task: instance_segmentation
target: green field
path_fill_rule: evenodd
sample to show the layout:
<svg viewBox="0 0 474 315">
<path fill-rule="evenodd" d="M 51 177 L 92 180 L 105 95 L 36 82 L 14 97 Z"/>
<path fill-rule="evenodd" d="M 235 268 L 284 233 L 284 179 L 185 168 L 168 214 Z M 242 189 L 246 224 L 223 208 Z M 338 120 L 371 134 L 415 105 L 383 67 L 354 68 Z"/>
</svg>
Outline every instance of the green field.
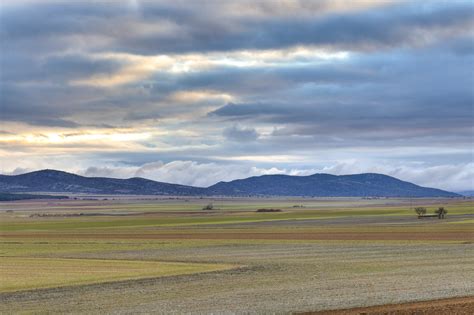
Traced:
<svg viewBox="0 0 474 315">
<path fill-rule="evenodd" d="M 372 200 L 343 198 L 311 199 L 213 199 L 112 200 L 109 196 L 106 200 L 41 200 L 0 203 L 0 313 L 30 312 L 35 313 L 193 313 L 251 312 L 256 313 L 287 313 L 369 305 L 442 298 L 474 294 L 474 205 L 471 199 L 380 199 Z M 426 206 L 431 213 L 440 205 L 448 209 L 448 219 L 418 219 L 412 208 L 419 205 Z M 278 208 L 282 212 L 260 213 L 255 211 L 261 208 Z M 209 211 L 201 208 L 212 201 L 215 209 Z"/>
<path fill-rule="evenodd" d="M 230 265 L 217 264 L 178 263 L 128 260 L 74 259 L 18 257 L 3 257 L 1 260 L 0 277 L 2 279 L 0 285 L 0 292 L 4 292 L 34 289 L 97 283 L 155 277 L 171 276 L 228 269 L 234 267 Z"/>
</svg>

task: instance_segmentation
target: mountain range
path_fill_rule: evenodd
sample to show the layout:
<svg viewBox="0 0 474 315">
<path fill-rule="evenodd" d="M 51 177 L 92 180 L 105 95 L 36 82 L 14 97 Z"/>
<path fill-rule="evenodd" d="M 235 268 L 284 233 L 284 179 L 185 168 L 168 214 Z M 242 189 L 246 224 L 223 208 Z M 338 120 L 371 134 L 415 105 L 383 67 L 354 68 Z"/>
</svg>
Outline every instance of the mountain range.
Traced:
<svg viewBox="0 0 474 315">
<path fill-rule="evenodd" d="M 42 170 L 18 175 L 0 175 L 0 192 L 43 192 L 66 193 L 113 194 L 158 195 L 187 196 L 294 196 L 317 197 L 458 197 L 458 194 L 438 189 L 423 187 L 382 174 L 369 173 L 350 175 L 344 175 L 316 174 L 308 176 L 266 175 L 218 183 L 206 188 L 159 182 L 137 177 L 126 179 L 121 179 L 101 177 L 87 177 L 56 170 Z"/>
<path fill-rule="evenodd" d="M 458 191 L 457 193 L 463 196 L 470 197 L 474 197 L 474 190 L 468 190 L 466 191 Z"/>
</svg>

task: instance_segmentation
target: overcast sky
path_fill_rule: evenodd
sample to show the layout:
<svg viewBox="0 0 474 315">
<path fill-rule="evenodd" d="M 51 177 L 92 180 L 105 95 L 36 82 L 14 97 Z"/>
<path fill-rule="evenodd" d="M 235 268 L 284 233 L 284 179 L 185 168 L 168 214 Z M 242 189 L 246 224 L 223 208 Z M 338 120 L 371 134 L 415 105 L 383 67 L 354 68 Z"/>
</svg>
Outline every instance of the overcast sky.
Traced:
<svg viewBox="0 0 474 315">
<path fill-rule="evenodd" d="M 458 191 L 473 189 L 474 171 L 474 1 L 469 1 L 249 1 L 110 1 L 106 2 L 14 0 L 0 3 L 0 171 L 6 175 L 47 168 L 59 169 L 90 176 L 130 177 L 135 176 L 176 183 L 204 186 L 220 181 L 264 174 L 281 173 L 304 175 L 320 172 L 339 174 L 370 172 L 384 173 L 422 185 Z"/>
</svg>

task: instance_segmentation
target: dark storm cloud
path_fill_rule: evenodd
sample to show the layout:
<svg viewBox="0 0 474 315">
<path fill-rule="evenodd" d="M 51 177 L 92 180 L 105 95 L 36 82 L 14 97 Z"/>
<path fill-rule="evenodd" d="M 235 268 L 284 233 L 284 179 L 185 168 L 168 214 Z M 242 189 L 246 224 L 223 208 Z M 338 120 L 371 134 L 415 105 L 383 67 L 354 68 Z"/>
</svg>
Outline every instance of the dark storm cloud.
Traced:
<svg viewBox="0 0 474 315">
<path fill-rule="evenodd" d="M 449 6 L 437 2 L 423 5 L 423 9 L 419 10 L 419 5 L 412 3 L 405 3 L 358 12 L 332 14 L 318 16 L 316 11 L 311 15 L 305 15 L 300 12 L 292 12 L 274 19 L 270 16 L 248 16 L 236 14 L 227 16 L 225 12 L 218 14 L 208 6 L 196 16 L 197 9 L 192 11 L 187 7 L 175 7 L 171 8 L 155 7 L 149 3 L 142 6 L 141 10 L 148 21 L 166 21 L 178 26 L 174 34 L 152 34 L 118 38 L 115 45 L 118 49 L 147 54 L 198 51 L 223 51 L 239 49 L 271 49 L 299 45 L 318 45 L 340 47 L 348 49 L 373 49 L 379 47 L 393 47 L 399 45 L 417 45 L 428 39 L 423 32 L 432 32 L 431 36 L 439 32 L 450 30 L 454 32 L 472 22 L 473 16 L 473 5 L 468 2 L 455 2 Z M 219 4 L 213 3 L 219 9 Z"/>
<path fill-rule="evenodd" d="M 28 122 L 29 124 L 34 125 L 51 127 L 55 127 L 72 128 L 79 127 L 79 124 L 76 123 L 70 120 L 60 119 L 39 118 L 31 118 Z"/>
<path fill-rule="evenodd" d="M 286 90 L 297 85 L 310 83 L 325 84 L 351 84 L 363 82 L 369 83 L 383 79 L 379 73 L 375 71 L 370 71 L 354 64 L 341 61 L 337 64 L 314 64 L 308 63 L 301 65 L 291 65 L 277 67 L 277 68 L 264 66 L 247 68 L 235 67 L 221 67 L 216 69 L 183 75 L 176 78 L 176 84 L 183 87 L 213 89 L 236 93 L 240 95 L 252 95 L 268 93 L 274 93 L 279 90 Z"/>
<path fill-rule="evenodd" d="M 80 125 L 69 118 L 78 112 L 90 110 L 91 108 L 82 100 L 98 92 L 94 89 L 88 88 L 73 88 L 65 86 L 47 85 L 33 85 L 26 88 L 9 83 L 2 83 L 0 97 L 0 121 L 22 122 L 30 125 L 73 128 Z"/>
<path fill-rule="evenodd" d="M 317 132 L 330 133 L 334 130 L 347 130 L 395 128 L 403 129 L 412 128 L 430 128 L 444 130 L 451 128 L 466 128 L 471 126 L 472 112 L 474 96 L 473 57 L 444 51 L 440 52 L 438 47 L 421 50 L 354 56 L 348 60 L 329 65 L 307 67 L 299 77 L 297 71 L 282 69 L 274 69 L 267 71 L 273 73 L 269 77 L 278 78 L 278 88 L 271 91 L 271 82 L 262 94 L 249 94 L 250 97 L 261 101 L 236 104 L 230 103 L 211 112 L 209 116 L 238 120 L 244 119 L 282 124 L 320 124 L 325 127 Z M 225 90 L 227 83 L 230 92 L 233 86 L 240 86 L 239 81 L 227 82 L 218 75 L 213 79 L 205 76 L 205 85 L 212 88 L 213 84 Z M 238 78 L 244 82 L 253 76 L 247 74 Z M 256 77 L 260 76 L 264 69 L 255 69 Z"/>
<path fill-rule="evenodd" d="M 344 98 L 359 99 L 362 103 L 377 101 L 392 102 L 396 99 L 404 103 L 407 99 L 420 98 L 427 100 L 431 98 L 430 102 L 448 102 L 450 98 L 458 99 L 462 97 L 468 101 L 472 96 L 473 75 L 471 69 L 473 65 L 473 56 L 467 53 L 459 54 L 453 49 L 459 44 L 463 44 L 469 40 L 464 39 L 441 49 L 438 44 L 421 49 L 404 49 L 381 53 L 361 54 L 353 54 L 344 59 L 319 63 L 298 63 L 275 67 L 263 65 L 259 67 L 221 67 L 197 73 L 188 73 L 169 78 L 165 88 L 169 88 L 169 83 L 173 82 L 174 88 L 210 89 L 234 93 L 256 102 L 262 102 L 287 99 L 291 102 L 306 102 L 309 97 L 319 102 L 347 102 Z M 163 89 L 162 80 L 157 79 L 156 89 Z"/>
<path fill-rule="evenodd" d="M 23 122 L 31 125 L 46 126 L 65 127 L 70 128 L 79 126 L 72 121 L 61 118 L 65 113 L 60 109 L 58 109 L 53 106 L 48 106 L 32 100 L 26 101 L 23 95 L 19 95 L 11 91 L 7 91 L 3 90 L 0 96 L 0 121 Z"/>
<path fill-rule="evenodd" d="M 127 7 L 119 2 L 112 5 L 105 3 L 93 3 L 72 1 L 60 2 L 49 1 L 47 2 L 18 3 L 17 5 L 4 4 L 0 13 L 2 29 L 0 33 L 4 39 L 8 41 L 21 40 L 32 38 L 68 35 L 72 34 L 83 35 L 87 35 L 95 33 L 102 26 L 106 26 L 106 19 L 122 17 L 128 13 Z"/>
<path fill-rule="evenodd" d="M 119 70 L 123 65 L 125 64 L 115 60 L 103 59 L 95 59 L 80 55 L 71 55 L 66 55 L 54 56 L 47 58 L 41 66 L 42 74 L 44 75 L 72 80 L 82 78 L 87 78 L 93 75 L 102 74 L 111 74 Z"/>
<path fill-rule="evenodd" d="M 94 4 L 84 2 L 36 4 L 32 3 L 15 6 L 5 6 L 0 14 L 2 28 L 1 36 L 7 43 L 7 47 L 24 47 L 36 43 L 39 47 L 46 48 L 42 44 L 84 46 L 80 39 L 89 41 L 90 48 L 95 50 L 122 51 L 144 54 L 220 51 L 243 49 L 271 49 L 299 45 L 317 45 L 341 47 L 348 49 L 372 49 L 378 47 L 393 47 L 399 45 L 417 45 L 433 37 L 443 36 L 443 32 L 461 32 L 473 22 L 473 2 L 455 2 L 450 4 L 438 2 L 421 4 L 407 2 L 347 13 L 319 14 L 317 6 L 290 11 L 286 14 L 273 16 L 264 14 L 248 15 L 229 10 L 229 2 L 196 2 L 173 4 L 169 2 L 138 2 L 137 8 L 130 7 L 126 2 Z M 263 4 L 272 8 L 272 2 L 247 3 L 257 11 Z"/>
<path fill-rule="evenodd" d="M 239 104 L 230 103 L 208 114 L 212 115 L 232 117 L 246 116 L 252 118 L 258 115 L 289 115 L 293 112 L 295 112 L 295 109 L 292 109 L 287 106 L 289 104 L 264 104 L 260 103 L 254 104 Z"/>
<path fill-rule="evenodd" d="M 94 58 L 89 57 L 85 55 L 76 54 L 54 55 L 36 59 L 30 55 L 20 51 L 18 54 L 13 54 L 9 56 L 0 56 L 0 66 L 2 70 L 2 82 L 19 83 L 23 81 L 30 82 L 51 82 L 60 83 L 65 85 L 69 82 L 75 80 L 88 78 L 91 76 L 100 74 L 105 75 L 114 73 L 123 67 L 125 63 L 113 60 Z"/>
<path fill-rule="evenodd" d="M 466 128 L 470 126 L 470 117 L 465 115 L 472 106 L 472 99 L 467 99 L 454 106 L 410 103 L 396 107 L 392 104 L 360 104 L 356 103 L 342 104 L 328 104 L 308 103 L 300 104 L 282 103 L 228 104 L 209 114 L 213 116 L 218 116 L 231 119 L 240 120 L 246 119 L 254 121 L 265 121 L 270 123 L 311 125 L 315 132 L 328 134 L 343 130 L 348 131 L 385 129 L 394 128 L 407 129 L 428 128 L 438 130 L 449 128 Z M 454 110 L 448 110 L 452 106 Z M 440 125 L 436 125 L 439 121 Z"/>
</svg>

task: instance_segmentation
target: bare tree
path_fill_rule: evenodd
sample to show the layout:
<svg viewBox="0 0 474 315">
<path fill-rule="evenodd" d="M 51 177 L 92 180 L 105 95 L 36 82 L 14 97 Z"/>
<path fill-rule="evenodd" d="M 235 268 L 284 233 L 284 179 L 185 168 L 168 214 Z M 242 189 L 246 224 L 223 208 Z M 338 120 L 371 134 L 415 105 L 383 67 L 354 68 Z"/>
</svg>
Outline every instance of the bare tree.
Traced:
<svg viewBox="0 0 474 315">
<path fill-rule="evenodd" d="M 438 218 L 440 219 L 444 219 L 447 213 L 448 213 L 447 209 L 446 209 L 443 207 L 439 207 L 435 212 L 437 215 L 438 213 Z"/>
<path fill-rule="evenodd" d="M 425 207 L 417 207 L 414 209 L 417 214 L 419 217 L 425 215 L 427 211 Z"/>
</svg>

